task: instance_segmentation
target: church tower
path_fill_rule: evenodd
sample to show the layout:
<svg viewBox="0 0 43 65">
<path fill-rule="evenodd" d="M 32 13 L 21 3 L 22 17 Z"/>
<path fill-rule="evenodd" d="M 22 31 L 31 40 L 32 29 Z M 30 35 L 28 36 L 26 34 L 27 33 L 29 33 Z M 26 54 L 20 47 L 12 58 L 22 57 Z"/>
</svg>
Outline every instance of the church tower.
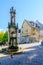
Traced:
<svg viewBox="0 0 43 65">
<path fill-rule="evenodd" d="M 16 12 L 13 7 L 11 7 L 10 12 L 10 22 L 8 24 L 8 38 L 9 48 L 13 49 L 14 47 L 14 49 L 17 48 L 18 48 L 17 37 L 17 32 L 18 26 L 16 24 L 15 18 Z"/>
</svg>

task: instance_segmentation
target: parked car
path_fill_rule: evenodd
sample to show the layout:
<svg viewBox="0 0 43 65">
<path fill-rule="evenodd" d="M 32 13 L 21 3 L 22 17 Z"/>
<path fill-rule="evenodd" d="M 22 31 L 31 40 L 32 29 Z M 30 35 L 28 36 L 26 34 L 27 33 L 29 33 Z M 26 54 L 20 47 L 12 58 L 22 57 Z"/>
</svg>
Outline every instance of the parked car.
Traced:
<svg viewBox="0 0 43 65">
<path fill-rule="evenodd" d="M 43 45 L 43 40 L 42 40 L 38 43 L 41 45 Z"/>
<path fill-rule="evenodd" d="M 43 45 L 43 39 L 41 42 L 41 45 Z"/>
</svg>

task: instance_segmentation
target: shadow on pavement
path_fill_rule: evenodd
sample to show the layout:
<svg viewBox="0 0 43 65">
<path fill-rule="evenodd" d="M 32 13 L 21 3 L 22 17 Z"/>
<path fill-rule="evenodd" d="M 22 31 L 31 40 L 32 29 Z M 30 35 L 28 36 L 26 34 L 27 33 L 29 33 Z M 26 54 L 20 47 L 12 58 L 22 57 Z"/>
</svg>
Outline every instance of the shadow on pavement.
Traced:
<svg viewBox="0 0 43 65">
<path fill-rule="evenodd" d="M 23 53 L 13 55 L 13 58 L 11 58 L 11 55 L 7 55 L 7 56 L 0 57 L 0 65 L 43 65 L 43 51 L 37 46 L 32 46 L 27 48 L 26 47 L 23 51 L 25 52 L 22 52 Z M 27 51 L 27 50 L 28 50 L 29 51 Z M 3 54 L 4 54 L 4 53 L 3 52 Z M 26 51 L 25 51 L 25 50 L 26 50 Z"/>
</svg>

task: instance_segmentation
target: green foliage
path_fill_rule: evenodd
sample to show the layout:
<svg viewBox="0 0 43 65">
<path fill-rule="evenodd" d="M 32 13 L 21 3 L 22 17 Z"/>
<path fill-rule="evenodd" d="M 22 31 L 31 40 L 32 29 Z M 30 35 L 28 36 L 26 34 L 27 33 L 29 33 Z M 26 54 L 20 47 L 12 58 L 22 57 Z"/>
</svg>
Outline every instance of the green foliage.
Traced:
<svg viewBox="0 0 43 65">
<path fill-rule="evenodd" d="M 7 42 L 8 40 L 8 33 L 7 30 L 4 34 L 3 38 L 3 42 Z"/>
<path fill-rule="evenodd" d="M 4 32 L 0 32 L 0 42 L 4 41 L 2 40 L 4 35 Z"/>
</svg>

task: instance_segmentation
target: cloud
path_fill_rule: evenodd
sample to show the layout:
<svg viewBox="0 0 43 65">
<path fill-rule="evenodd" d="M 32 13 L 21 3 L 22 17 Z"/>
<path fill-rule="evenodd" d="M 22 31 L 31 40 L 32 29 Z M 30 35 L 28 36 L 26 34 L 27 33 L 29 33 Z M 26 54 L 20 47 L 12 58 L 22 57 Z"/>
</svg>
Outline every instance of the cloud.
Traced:
<svg viewBox="0 0 43 65">
<path fill-rule="evenodd" d="M 0 31 L 3 31 L 3 29 L 0 29 Z"/>
<path fill-rule="evenodd" d="M 0 27 L 0 33 L 1 31 L 4 32 L 8 31 L 8 29 L 1 29 Z"/>
</svg>

